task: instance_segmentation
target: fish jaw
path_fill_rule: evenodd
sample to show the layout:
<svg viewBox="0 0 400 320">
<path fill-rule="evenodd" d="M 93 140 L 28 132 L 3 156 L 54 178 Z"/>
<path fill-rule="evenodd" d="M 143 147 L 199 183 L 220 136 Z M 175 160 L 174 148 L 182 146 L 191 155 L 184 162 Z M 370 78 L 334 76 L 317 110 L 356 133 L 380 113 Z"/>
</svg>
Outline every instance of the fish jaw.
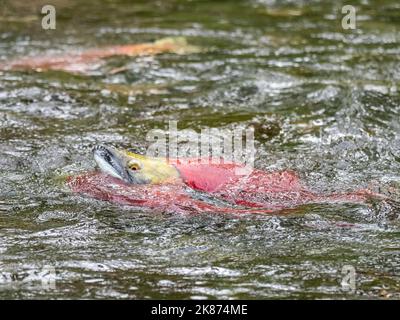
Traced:
<svg viewBox="0 0 400 320">
<path fill-rule="evenodd" d="M 94 159 L 97 164 L 99 168 L 102 172 L 118 179 L 122 180 L 127 183 L 134 183 L 136 182 L 130 174 L 128 170 L 126 170 L 126 160 L 120 152 L 116 149 L 112 147 L 107 147 L 99 145 L 93 149 L 93 153 Z"/>
</svg>

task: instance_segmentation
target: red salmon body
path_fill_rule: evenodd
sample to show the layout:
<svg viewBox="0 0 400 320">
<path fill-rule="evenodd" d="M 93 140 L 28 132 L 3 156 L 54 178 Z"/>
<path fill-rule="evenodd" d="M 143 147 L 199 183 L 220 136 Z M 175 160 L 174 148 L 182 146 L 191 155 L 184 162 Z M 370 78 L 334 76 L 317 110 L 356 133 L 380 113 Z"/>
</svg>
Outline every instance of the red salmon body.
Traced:
<svg viewBox="0 0 400 320">
<path fill-rule="evenodd" d="M 267 172 L 255 169 L 243 174 L 243 166 L 231 163 L 225 164 L 200 163 L 187 161 L 183 162 L 178 161 L 173 163 L 179 172 L 180 178 L 175 181 L 166 183 L 137 185 L 138 184 L 128 184 L 119 179 L 97 172 L 69 178 L 68 182 L 73 191 L 84 194 L 97 199 L 128 205 L 144 207 L 169 212 L 189 213 L 198 212 L 233 213 L 271 213 L 309 203 L 334 202 L 344 202 L 361 203 L 366 201 L 372 195 L 367 191 L 362 191 L 346 194 L 320 195 L 312 192 L 302 185 L 297 175 L 291 171 Z M 218 206 L 212 202 L 213 197 L 219 202 Z M 204 194 L 209 201 L 204 201 Z"/>
<path fill-rule="evenodd" d="M 206 212 L 219 213 L 231 213 L 235 214 L 246 213 L 271 213 L 271 210 L 265 209 L 251 209 L 226 207 L 218 207 L 212 204 L 199 200 L 194 199 L 187 193 L 186 186 L 178 181 L 175 183 L 152 185 L 130 185 L 126 184 L 120 180 L 98 172 L 94 172 L 76 176 L 71 176 L 66 180 L 73 192 L 79 193 L 100 200 L 108 201 L 124 205 L 128 205 L 156 210 L 162 212 L 169 212 L 186 214 Z"/>
</svg>

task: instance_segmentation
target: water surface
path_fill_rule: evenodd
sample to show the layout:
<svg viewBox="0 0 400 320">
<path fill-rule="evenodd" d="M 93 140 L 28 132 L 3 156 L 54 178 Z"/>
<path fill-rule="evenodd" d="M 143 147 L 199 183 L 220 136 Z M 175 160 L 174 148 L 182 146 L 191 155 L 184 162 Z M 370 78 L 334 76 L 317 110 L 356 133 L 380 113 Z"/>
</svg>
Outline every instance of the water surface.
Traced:
<svg viewBox="0 0 400 320">
<path fill-rule="evenodd" d="M 355 1 L 358 17 L 357 30 L 342 30 L 341 1 L 276 1 L 258 0 L 236 1 L 98 1 L 54 0 L 57 11 L 57 29 L 45 31 L 41 29 L 40 1 L 5 0 L 0 3 L 0 58 L 3 62 L 18 56 L 56 54 L 106 45 L 146 42 L 169 36 L 183 36 L 203 51 L 186 55 L 164 54 L 152 57 L 113 57 L 87 75 L 74 75 L 62 72 L 0 71 L 0 298 L 247 298 L 399 298 L 400 280 L 400 233 L 399 210 L 395 203 L 376 203 L 369 206 L 337 204 L 310 205 L 277 215 L 250 215 L 238 216 L 205 214 L 189 216 L 148 212 L 85 198 L 70 192 L 63 180 L 64 176 L 95 168 L 90 149 L 97 143 L 111 143 L 143 152 L 147 146 L 146 132 L 155 128 L 168 129 L 168 120 L 177 120 L 179 129 L 225 128 L 255 126 L 256 166 L 266 170 L 290 168 L 297 171 L 311 189 L 319 192 L 346 191 L 371 185 L 399 190 L 400 172 L 400 6 L 398 1 Z M 356 270 L 356 291 L 344 291 L 341 285 L 343 267 L 349 265 Z M 56 288 L 42 289 L 40 274 L 43 266 L 53 266 L 56 272 Z"/>
</svg>

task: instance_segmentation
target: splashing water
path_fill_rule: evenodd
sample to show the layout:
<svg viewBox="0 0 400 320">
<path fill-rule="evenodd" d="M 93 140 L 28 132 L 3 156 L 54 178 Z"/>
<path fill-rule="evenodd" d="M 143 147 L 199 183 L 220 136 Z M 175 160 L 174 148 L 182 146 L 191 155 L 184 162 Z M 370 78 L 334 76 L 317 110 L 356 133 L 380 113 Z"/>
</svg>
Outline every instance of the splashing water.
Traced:
<svg viewBox="0 0 400 320">
<path fill-rule="evenodd" d="M 112 1 L 98 5 L 98 1 L 57 1 L 57 30 L 43 32 L 35 7 L 40 1 L 5 1 L 0 4 L 0 62 L 4 64 L 18 57 L 59 56 L 91 49 L 138 43 L 150 43 L 166 37 L 181 37 L 202 50 L 182 55 L 168 52 L 153 56 L 111 56 L 94 65 L 88 74 L 75 74 L 55 70 L 39 73 L 27 70 L 0 70 L 0 273 L 0 297 L 5 298 L 346 298 L 399 298 L 400 271 L 399 208 L 382 200 L 371 205 L 335 203 L 307 204 L 292 209 L 284 215 L 247 215 L 202 213 L 194 215 L 184 215 L 105 202 L 74 194 L 66 185 L 64 177 L 95 169 L 90 151 L 96 143 L 113 144 L 143 152 L 147 146 L 146 132 L 154 128 L 165 129 L 171 119 L 178 120 L 179 128 L 199 131 L 205 127 L 224 129 L 252 125 L 255 129 L 256 167 L 265 170 L 295 170 L 310 191 L 320 194 L 341 193 L 372 187 L 398 202 L 400 177 L 399 2 L 390 0 L 380 2 L 379 11 L 371 1 L 355 1 L 358 13 L 357 29 L 344 31 L 341 27 L 340 4 L 335 2 L 247 1 Z M 38 276 L 45 265 L 54 266 L 56 289 L 43 290 Z M 356 290 L 345 290 L 341 285 L 345 265 L 352 265 L 356 272 Z M 219 15 L 209 15 L 210 6 Z"/>
</svg>

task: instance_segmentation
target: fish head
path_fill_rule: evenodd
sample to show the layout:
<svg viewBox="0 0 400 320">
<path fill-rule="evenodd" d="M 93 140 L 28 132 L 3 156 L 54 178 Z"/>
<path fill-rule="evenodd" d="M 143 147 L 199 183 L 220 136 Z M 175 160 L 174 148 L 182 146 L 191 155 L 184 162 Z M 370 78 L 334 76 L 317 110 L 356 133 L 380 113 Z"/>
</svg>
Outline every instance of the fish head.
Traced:
<svg viewBox="0 0 400 320">
<path fill-rule="evenodd" d="M 168 163 L 166 159 L 149 157 L 133 153 L 126 150 L 119 149 L 109 146 L 98 145 L 94 147 L 93 152 L 94 158 L 101 171 L 116 178 L 120 179 L 129 184 L 154 184 L 167 182 L 179 178 L 179 172 L 174 166 Z"/>
</svg>

